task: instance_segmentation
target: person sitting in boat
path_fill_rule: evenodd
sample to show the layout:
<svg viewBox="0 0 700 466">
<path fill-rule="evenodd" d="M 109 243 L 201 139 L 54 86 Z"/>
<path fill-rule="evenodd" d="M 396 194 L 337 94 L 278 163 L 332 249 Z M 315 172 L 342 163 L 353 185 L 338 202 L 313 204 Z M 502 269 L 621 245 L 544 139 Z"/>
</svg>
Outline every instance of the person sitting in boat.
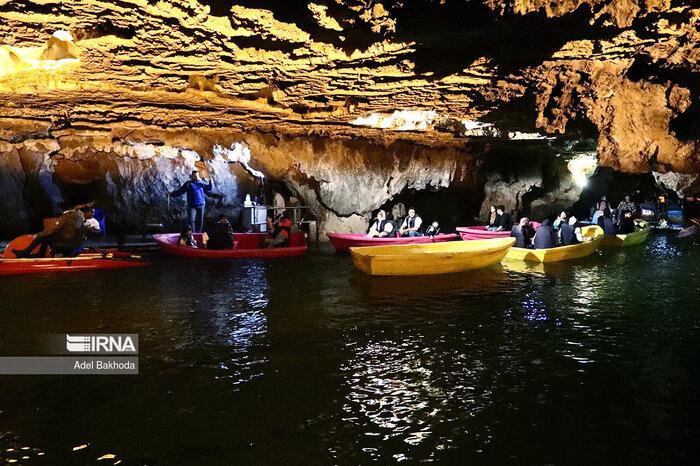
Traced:
<svg viewBox="0 0 700 466">
<path fill-rule="evenodd" d="M 610 208 L 605 208 L 602 213 L 602 215 L 598 217 L 597 221 L 597 225 L 601 227 L 605 235 L 616 235 L 617 233 L 614 221 L 612 218 Z"/>
<path fill-rule="evenodd" d="M 183 227 L 178 240 L 178 244 L 182 246 L 186 246 L 194 248 L 197 248 L 197 243 L 192 233 L 192 228 L 188 226 Z"/>
<path fill-rule="evenodd" d="M 93 219 L 94 211 L 92 202 L 77 206 L 73 209 L 66 211 L 50 226 L 36 235 L 32 242 L 25 248 L 21 250 L 12 249 L 16 257 L 21 258 L 32 257 L 32 251 L 40 245 L 40 249 L 34 257 L 44 257 L 49 246 L 51 247 L 51 252 L 53 256 L 73 257 L 79 253 L 88 232 L 100 232 L 99 223 Z"/>
<path fill-rule="evenodd" d="M 439 222 L 437 221 L 433 221 L 431 225 L 426 229 L 425 236 L 429 236 L 433 240 L 434 236 L 438 235 L 440 230 Z"/>
<path fill-rule="evenodd" d="M 572 215 L 567 223 L 562 224 L 559 230 L 559 240 L 562 246 L 574 245 L 583 242 L 583 237 L 581 228 L 576 217 Z"/>
<path fill-rule="evenodd" d="M 394 221 L 388 220 L 385 210 L 379 210 L 377 214 L 377 219 L 372 225 L 366 237 L 392 237 L 396 236 Z"/>
<path fill-rule="evenodd" d="M 422 223 L 422 219 L 416 213 L 415 208 L 411 207 L 408 211 L 408 216 L 404 220 L 399 230 L 400 236 L 405 237 L 417 237 L 422 236 L 421 229 Z"/>
<path fill-rule="evenodd" d="M 496 231 L 498 227 L 498 223 L 500 216 L 498 215 L 496 206 L 492 205 L 490 207 L 489 223 L 486 229 L 488 231 Z"/>
<path fill-rule="evenodd" d="M 545 219 L 539 227 L 535 230 L 535 234 L 533 239 L 533 243 L 534 249 L 548 249 L 553 248 L 557 246 L 557 234 L 553 231 L 552 223 L 549 219 Z"/>
<path fill-rule="evenodd" d="M 496 229 L 492 231 L 503 231 L 507 232 L 512 230 L 514 223 L 512 218 L 510 214 L 505 211 L 505 205 L 499 205 L 496 210 L 498 217 Z"/>
<path fill-rule="evenodd" d="M 612 212 L 612 207 L 608 201 L 606 196 L 602 196 L 600 201 L 597 202 L 594 207 L 591 208 L 591 219 L 592 223 L 596 223 L 598 218 L 601 216 L 606 208 Z"/>
<path fill-rule="evenodd" d="M 520 220 L 519 224 L 512 227 L 510 236 L 516 238 L 516 242 L 514 247 L 523 248 L 532 248 L 532 238 L 534 234 L 528 218 L 524 217 Z"/>
<path fill-rule="evenodd" d="M 559 231 L 562 226 L 567 224 L 567 216 L 566 212 L 562 211 L 559 215 L 554 221 L 552 226 L 555 231 Z"/>
<path fill-rule="evenodd" d="M 202 241 L 206 249 L 219 250 L 229 249 L 234 245 L 234 236 L 233 229 L 226 215 L 220 213 L 215 223 L 206 229 L 202 236 Z"/>
<path fill-rule="evenodd" d="M 617 234 L 629 234 L 635 232 L 635 225 L 633 217 L 631 211 L 623 210 L 620 215 L 620 220 L 618 229 Z"/>
<path fill-rule="evenodd" d="M 267 219 L 268 230 L 271 232 L 268 238 L 265 238 L 264 241 L 268 248 L 277 247 L 285 247 L 289 246 L 289 240 L 291 233 L 291 229 L 292 225 L 291 221 L 287 218 L 285 213 L 282 213 L 276 222 L 273 222 L 269 216 Z"/>
<path fill-rule="evenodd" d="M 619 204 L 617 208 L 619 215 L 620 219 L 622 219 L 622 212 L 627 211 L 631 213 L 636 211 L 636 203 L 632 202 L 629 195 L 626 195 L 624 199 Z"/>
</svg>

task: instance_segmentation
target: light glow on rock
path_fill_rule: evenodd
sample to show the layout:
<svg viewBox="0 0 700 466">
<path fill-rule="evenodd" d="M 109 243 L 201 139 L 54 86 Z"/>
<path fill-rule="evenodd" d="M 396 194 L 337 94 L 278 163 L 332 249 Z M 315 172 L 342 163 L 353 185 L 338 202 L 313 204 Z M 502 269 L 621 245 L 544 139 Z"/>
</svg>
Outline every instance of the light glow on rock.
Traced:
<svg viewBox="0 0 700 466">
<path fill-rule="evenodd" d="M 54 70 L 70 63 L 79 63 L 78 48 L 73 42 L 73 38 L 70 32 L 65 30 L 57 30 L 42 47 L 15 47 L 7 45 L 0 45 L 0 77 L 17 72 L 36 70 Z"/>
<path fill-rule="evenodd" d="M 471 120 L 464 120 L 458 121 L 433 111 L 396 110 L 392 115 L 385 115 L 374 113 L 367 116 L 362 116 L 355 119 L 352 124 L 360 126 L 367 126 L 376 128 L 387 129 L 398 131 L 423 131 L 434 130 L 436 125 L 442 122 L 453 121 L 451 122 L 463 125 L 463 134 L 471 136 L 484 136 L 489 135 L 485 130 L 494 124 Z"/>
<path fill-rule="evenodd" d="M 254 176 L 263 179 L 264 175 L 263 173 L 250 167 L 249 163 L 251 160 L 251 152 L 247 145 L 236 142 L 234 142 L 229 149 L 219 145 L 214 145 L 213 152 L 215 158 L 227 161 L 230 163 L 240 162 L 246 169 L 250 173 Z"/>
<path fill-rule="evenodd" d="M 568 162 L 567 167 L 571 173 L 575 183 L 580 187 L 585 187 L 587 183 L 588 178 L 593 175 L 598 166 L 597 160 L 597 156 L 595 153 L 579 154 Z"/>
</svg>

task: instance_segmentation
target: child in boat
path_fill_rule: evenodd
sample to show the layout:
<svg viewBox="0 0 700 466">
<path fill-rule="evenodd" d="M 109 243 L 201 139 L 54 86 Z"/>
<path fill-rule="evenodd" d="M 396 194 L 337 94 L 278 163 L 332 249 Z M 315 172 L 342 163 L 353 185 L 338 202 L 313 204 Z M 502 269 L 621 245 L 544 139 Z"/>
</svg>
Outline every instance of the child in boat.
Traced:
<svg viewBox="0 0 700 466">
<path fill-rule="evenodd" d="M 395 236 L 395 227 L 393 221 L 387 219 L 386 212 L 383 210 L 379 210 L 377 214 L 377 218 L 367 234 L 366 237 L 391 237 Z"/>
<path fill-rule="evenodd" d="M 433 221 L 432 223 L 427 229 L 424 236 L 428 236 L 432 239 L 434 236 L 439 234 L 440 229 L 438 221 Z"/>
<path fill-rule="evenodd" d="M 179 237 L 178 244 L 182 246 L 186 246 L 194 248 L 197 248 L 197 244 L 195 239 L 192 233 L 192 227 L 187 226 L 183 228 Z"/>
</svg>

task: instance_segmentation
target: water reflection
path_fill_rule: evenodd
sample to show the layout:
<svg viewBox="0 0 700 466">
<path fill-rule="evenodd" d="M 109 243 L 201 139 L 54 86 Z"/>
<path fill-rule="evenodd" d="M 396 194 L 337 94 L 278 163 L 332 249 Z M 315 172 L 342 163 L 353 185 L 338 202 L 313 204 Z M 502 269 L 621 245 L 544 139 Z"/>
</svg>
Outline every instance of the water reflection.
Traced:
<svg viewBox="0 0 700 466">
<path fill-rule="evenodd" d="M 388 340 L 374 341 L 355 348 L 354 354 L 340 369 L 348 373 L 345 379 L 349 389 L 343 409 L 344 413 L 343 421 L 361 429 L 365 434 L 363 451 L 374 457 L 381 457 L 381 445 L 392 441 L 391 455 L 393 459 L 415 459 L 415 447 L 429 440 L 428 458 L 432 457 L 435 452 L 449 448 L 455 437 L 464 433 L 461 429 L 454 431 L 447 425 L 475 416 L 491 403 L 491 391 L 478 386 L 481 375 L 486 369 L 480 358 L 452 348 L 443 339 L 428 345 L 420 334 L 406 336 L 400 340 Z"/>
</svg>

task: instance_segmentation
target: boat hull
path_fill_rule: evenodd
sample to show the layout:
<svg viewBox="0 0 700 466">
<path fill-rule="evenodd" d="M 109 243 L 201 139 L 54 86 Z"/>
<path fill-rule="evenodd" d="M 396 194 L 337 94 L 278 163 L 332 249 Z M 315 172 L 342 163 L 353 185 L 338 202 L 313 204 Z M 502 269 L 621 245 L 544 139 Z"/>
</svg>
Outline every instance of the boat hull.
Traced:
<svg viewBox="0 0 700 466">
<path fill-rule="evenodd" d="M 546 263 L 575 259 L 590 255 L 598 249 L 604 236 L 601 228 L 597 226 L 588 226 L 582 228 L 583 237 L 592 238 L 591 240 L 578 244 L 545 249 L 533 249 L 517 248 L 513 247 L 509 249 L 506 255 L 507 259 Z"/>
<path fill-rule="evenodd" d="M 434 236 L 432 240 L 430 236 L 412 237 L 397 237 L 369 238 L 362 234 L 354 234 L 326 233 L 336 251 L 346 251 L 352 247 L 365 247 L 385 245 L 414 244 L 425 244 L 439 242 L 453 241 L 458 239 L 458 235 L 454 234 L 442 234 Z"/>
<path fill-rule="evenodd" d="M 483 226 L 459 227 L 456 229 L 464 241 L 487 239 L 502 238 L 510 237 L 511 231 L 486 231 L 487 225 Z M 536 222 L 530 222 L 534 229 L 541 225 Z"/>
<path fill-rule="evenodd" d="M 28 259 L 6 258 L 0 259 L 0 276 L 42 273 L 75 272 L 93 270 L 101 270 L 118 269 L 145 266 L 150 264 L 136 260 L 128 260 L 131 256 L 116 256 L 109 254 L 105 257 L 97 254 L 88 254 L 70 258 L 36 258 Z"/>
<path fill-rule="evenodd" d="M 505 256 L 508 250 L 515 242 L 515 238 L 501 238 L 497 239 L 465 242 L 446 242 L 440 243 L 399 245 L 350 248 L 354 265 L 361 271 L 369 275 L 380 276 L 419 275 L 428 275 L 460 272 L 485 267 L 500 262 Z"/>
<path fill-rule="evenodd" d="M 636 219 L 635 221 L 636 231 L 629 234 L 605 235 L 600 246 L 613 247 L 625 247 L 632 246 L 644 243 L 647 239 L 651 230 L 649 223 L 644 220 Z"/>
<path fill-rule="evenodd" d="M 179 234 L 175 233 L 153 235 L 154 239 L 164 253 L 177 256 L 191 258 L 228 259 L 243 258 L 259 258 L 292 257 L 302 256 L 307 250 L 306 238 L 304 233 L 292 233 L 290 240 L 290 246 L 270 248 L 264 247 L 264 239 L 269 236 L 264 233 L 234 233 L 234 247 L 229 249 L 217 250 L 203 249 L 201 239 L 202 234 L 193 234 L 200 247 L 196 248 L 178 245 Z"/>
<path fill-rule="evenodd" d="M 650 232 L 648 229 L 642 229 L 629 234 L 623 235 L 622 234 L 616 235 L 604 235 L 601 245 L 608 247 L 625 247 L 632 246 L 644 243 L 647 239 Z"/>
</svg>

